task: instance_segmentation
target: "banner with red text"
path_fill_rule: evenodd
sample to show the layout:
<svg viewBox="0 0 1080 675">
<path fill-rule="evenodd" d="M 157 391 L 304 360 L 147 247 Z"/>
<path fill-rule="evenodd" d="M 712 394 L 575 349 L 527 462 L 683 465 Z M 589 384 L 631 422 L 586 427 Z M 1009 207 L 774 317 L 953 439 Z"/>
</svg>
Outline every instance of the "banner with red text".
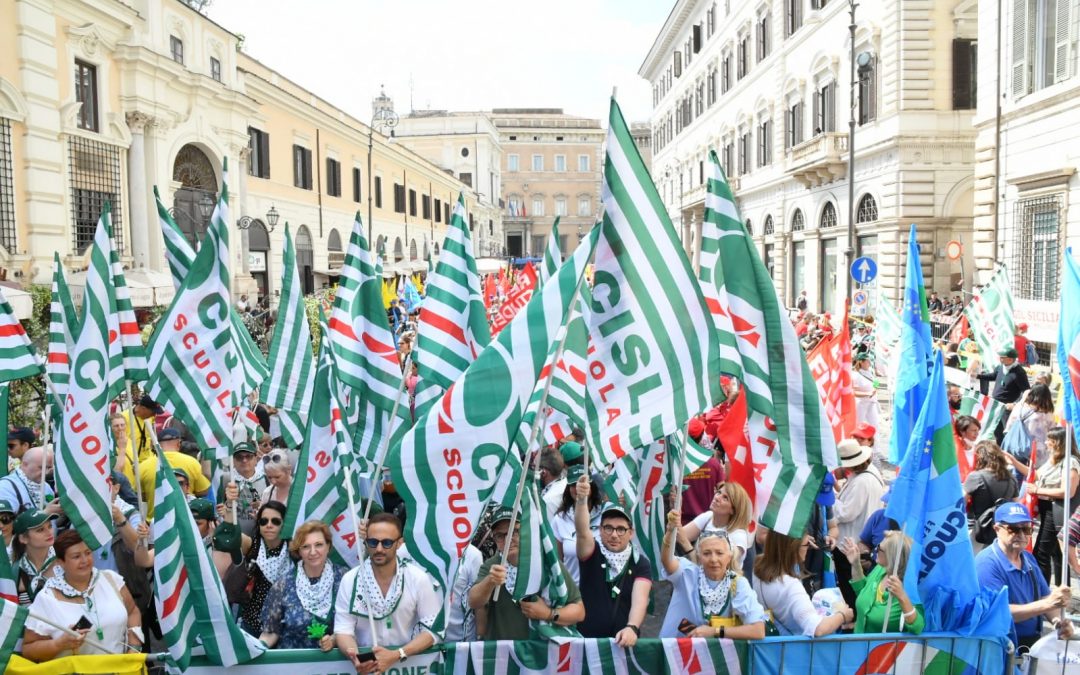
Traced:
<svg viewBox="0 0 1080 675">
<path fill-rule="evenodd" d="M 529 263 L 517 275 L 517 283 L 508 291 L 506 301 L 502 303 L 497 312 L 492 319 L 491 328 L 492 338 L 514 319 L 521 308 L 528 304 L 534 293 L 537 281 L 537 276 L 534 267 Z"/>
</svg>

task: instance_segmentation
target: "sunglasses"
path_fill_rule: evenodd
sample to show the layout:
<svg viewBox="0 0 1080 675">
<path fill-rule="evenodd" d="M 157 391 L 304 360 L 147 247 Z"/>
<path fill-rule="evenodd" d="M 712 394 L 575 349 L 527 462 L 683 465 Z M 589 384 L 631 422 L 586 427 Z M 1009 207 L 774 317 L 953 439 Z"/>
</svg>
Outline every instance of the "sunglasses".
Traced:
<svg viewBox="0 0 1080 675">
<path fill-rule="evenodd" d="M 261 526 L 265 526 L 269 524 L 273 524 L 275 526 L 280 526 L 283 522 L 281 518 L 273 517 L 263 517 L 258 520 L 258 524 Z"/>
<path fill-rule="evenodd" d="M 384 549 L 389 550 L 396 543 L 396 539 L 392 539 L 386 538 L 382 539 L 370 538 L 365 539 L 365 544 L 368 549 L 375 550 L 381 546 Z"/>
<path fill-rule="evenodd" d="M 630 531 L 630 528 L 623 526 L 617 526 L 605 525 L 601 527 L 601 531 L 606 534 L 610 535 L 615 534 L 622 536 L 626 534 Z"/>
<path fill-rule="evenodd" d="M 1033 531 L 1033 525 L 1027 524 L 1025 525 L 1005 525 L 1004 527 L 1008 530 L 1010 534 L 1015 535 L 1021 534 L 1029 537 Z"/>
<path fill-rule="evenodd" d="M 15 515 L 8 513 L 0 514 L 0 524 L 7 525 L 12 523 L 15 519 Z"/>
<path fill-rule="evenodd" d="M 282 454 L 276 453 L 271 453 L 263 456 L 261 460 L 264 465 L 268 465 L 274 463 L 284 463 L 284 458 Z"/>
</svg>

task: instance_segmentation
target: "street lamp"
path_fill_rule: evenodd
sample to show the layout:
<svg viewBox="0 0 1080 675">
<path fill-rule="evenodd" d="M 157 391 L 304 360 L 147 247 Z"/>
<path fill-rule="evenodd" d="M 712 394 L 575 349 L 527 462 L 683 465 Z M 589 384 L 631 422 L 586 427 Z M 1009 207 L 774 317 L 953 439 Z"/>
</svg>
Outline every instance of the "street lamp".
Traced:
<svg viewBox="0 0 1080 675">
<path fill-rule="evenodd" d="M 265 217 L 265 221 L 268 226 L 267 230 L 268 234 L 273 232 L 279 220 L 279 214 L 273 204 Z M 239 218 L 237 222 L 238 228 L 242 230 L 248 230 L 257 219 L 245 215 Z"/>
<path fill-rule="evenodd" d="M 856 123 L 856 116 L 855 111 L 858 99 L 857 92 L 858 82 L 856 78 L 856 9 L 858 5 L 855 0 L 849 0 L 850 21 L 849 26 L 850 50 L 850 89 L 848 153 L 848 203 L 847 246 L 844 253 L 846 263 L 845 276 L 845 309 L 851 300 L 853 280 L 851 272 L 851 267 L 854 261 L 855 230 L 854 215 L 855 211 L 854 198 L 854 142 Z"/>
<path fill-rule="evenodd" d="M 385 129 L 389 130 L 389 136 L 391 143 L 394 137 L 393 128 L 399 123 L 399 117 L 392 109 L 385 107 L 380 107 L 374 111 L 370 125 L 369 123 L 367 168 L 368 178 L 368 234 L 369 246 L 373 236 L 373 196 L 372 192 L 373 186 L 372 170 L 373 134 L 376 127 L 380 128 L 380 133 Z M 383 89 L 380 98 L 385 99 L 385 93 Z"/>
<path fill-rule="evenodd" d="M 191 214 L 184 210 L 178 209 L 174 206 L 166 210 L 175 222 L 178 216 L 182 216 L 194 226 L 192 231 L 197 243 L 198 239 L 198 232 L 211 217 L 216 203 L 209 193 L 204 192 L 196 203 L 201 218 L 201 222 L 196 220 Z"/>
</svg>

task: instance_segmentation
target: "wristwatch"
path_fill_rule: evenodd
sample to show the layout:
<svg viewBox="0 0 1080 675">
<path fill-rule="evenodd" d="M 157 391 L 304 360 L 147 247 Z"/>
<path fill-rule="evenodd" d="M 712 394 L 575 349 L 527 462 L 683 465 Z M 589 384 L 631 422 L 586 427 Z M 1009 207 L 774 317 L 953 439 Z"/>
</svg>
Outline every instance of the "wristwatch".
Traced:
<svg viewBox="0 0 1080 675">
<path fill-rule="evenodd" d="M 408 659 L 408 655 L 403 647 L 398 649 L 399 662 L 404 662 Z"/>
</svg>

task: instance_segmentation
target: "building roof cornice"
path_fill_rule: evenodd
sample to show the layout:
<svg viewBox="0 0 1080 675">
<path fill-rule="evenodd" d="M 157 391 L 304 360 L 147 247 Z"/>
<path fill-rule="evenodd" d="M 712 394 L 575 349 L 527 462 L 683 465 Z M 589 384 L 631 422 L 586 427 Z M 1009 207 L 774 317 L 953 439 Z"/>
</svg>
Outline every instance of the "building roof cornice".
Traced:
<svg viewBox="0 0 1080 675">
<path fill-rule="evenodd" d="M 639 76 L 651 82 L 657 68 L 667 56 L 672 44 L 690 16 L 698 0 L 677 0 L 638 71 Z"/>
</svg>

